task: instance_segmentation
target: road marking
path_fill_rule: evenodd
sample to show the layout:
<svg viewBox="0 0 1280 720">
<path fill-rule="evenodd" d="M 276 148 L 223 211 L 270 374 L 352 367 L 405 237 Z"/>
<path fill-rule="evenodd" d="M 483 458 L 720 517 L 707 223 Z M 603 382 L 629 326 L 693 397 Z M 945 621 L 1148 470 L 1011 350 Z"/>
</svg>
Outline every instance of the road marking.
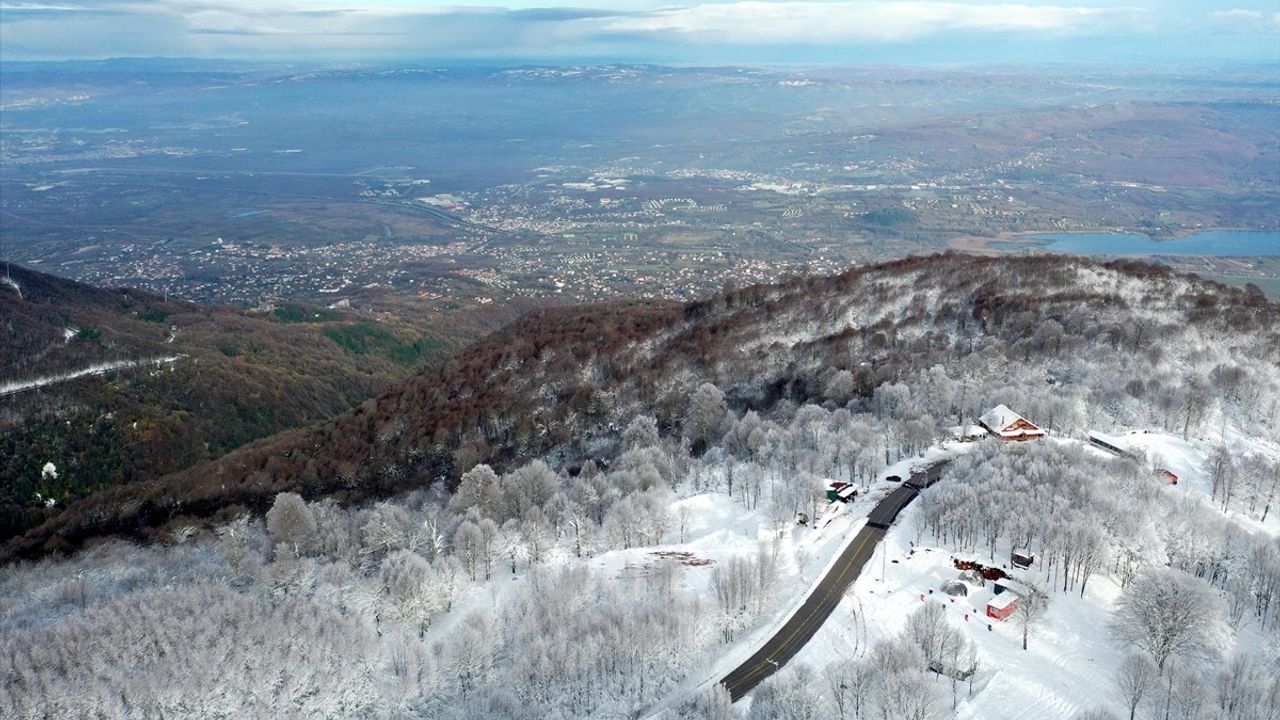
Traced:
<svg viewBox="0 0 1280 720">
<path fill-rule="evenodd" d="M 726 688 L 732 695 L 735 689 L 740 687 L 749 681 L 772 664 L 775 672 L 782 667 L 767 656 L 780 657 L 785 655 L 792 642 L 801 631 L 809 628 L 818 611 L 827 605 L 836 589 L 844 592 L 845 577 L 858 559 L 866 545 L 867 541 L 879 533 L 876 542 L 887 537 L 888 531 L 904 508 L 930 485 L 931 476 L 936 469 L 937 475 L 941 476 L 941 469 L 945 462 L 929 465 L 920 476 L 924 478 L 925 488 L 913 487 L 910 483 L 916 482 L 917 476 L 911 477 L 909 481 L 903 484 L 899 489 L 906 488 L 912 490 L 902 501 L 896 504 L 896 508 L 893 514 L 893 520 L 884 527 L 873 525 L 868 521 L 859 532 L 866 534 L 852 554 L 846 556 L 843 569 L 837 581 L 831 585 L 816 603 L 815 609 L 805 616 L 795 629 L 777 645 L 774 652 L 769 652 L 769 648 L 773 638 L 768 639 L 756 654 L 765 655 L 764 661 L 754 666 L 744 675 L 731 684 L 726 684 Z M 803 599 L 801 609 L 812 600 L 817 599 L 817 591 Z M 824 617 L 822 623 L 818 623 L 819 628 L 834 611 L 835 605 Z M 741 665 L 724 678 L 723 684 L 736 672 L 741 669 Z M 868 516 L 868 520 L 881 506 L 877 505 Z M 798 612 L 789 622 L 793 622 L 800 618 Z M 881 504 L 889 500 L 893 493 L 881 500 Z M 869 557 L 860 563 L 865 566 Z M 808 637 L 801 645 L 808 643 Z M 824 584 L 820 582 L 818 590 Z M 832 576 L 828 572 L 827 579 Z M 874 543 L 871 549 L 874 553 Z M 813 635 L 817 631 L 815 627 Z"/>
<path fill-rule="evenodd" d="M 844 580 L 859 554 L 874 534 L 868 532 L 856 549 L 848 558 L 837 582 L 826 590 L 818 604 L 820 609 L 830 598 L 834 590 L 843 584 Z M 815 616 L 816 612 L 810 612 L 788 637 L 779 644 L 778 650 L 785 650 L 800 631 L 806 628 Z M 751 672 L 736 681 L 728 688 L 732 694 L 733 689 L 755 676 L 763 669 L 768 668 L 769 664 L 767 660 L 754 666 Z M 806 598 L 802 606 L 815 597 L 816 593 Z M 765 645 L 761 648 L 761 652 L 766 651 L 770 643 L 766 641 Z M 865 525 L 860 532 L 865 532 L 869 529 Z M 780 655 L 776 651 L 773 655 Z"/>
</svg>

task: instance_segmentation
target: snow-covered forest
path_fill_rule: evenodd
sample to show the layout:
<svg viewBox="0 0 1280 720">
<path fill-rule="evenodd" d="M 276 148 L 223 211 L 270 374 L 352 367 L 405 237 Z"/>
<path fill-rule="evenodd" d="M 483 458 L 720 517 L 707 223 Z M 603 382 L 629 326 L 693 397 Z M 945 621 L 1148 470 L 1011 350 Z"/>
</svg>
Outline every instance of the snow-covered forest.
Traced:
<svg viewBox="0 0 1280 720">
<path fill-rule="evenodd" d="M 210 532 L 195 523 L 158 544 L 107 541 L 65 557 L 0 568 L 0 714 L 9 717 L 731 718 L 976 718 L 1024 702 L 1051 717 L 1276 720 L 1280 708 L 1280 358 L 1270 330 L 1239 325 L 1221 308 L 1196 308 L 1193 320 L 1177 323 L 1144 280 L 1088 265 L 1075 280 L 1127 300 L 1108 314 L 1056 312 L 1071 301 L 996 312 L 998 331 L 936 311 L 943 290 L 877 289 L 875 305 L 826 299 L 828 322 L 779 316 L 742 346 L 769 367 L 788 354 L 807 357 L 815 339 L 893 318 L 895 343 L 937 345 L 951 350 L 910 354 L 887 379 L 867 386 L 853 341 L 843 367 L 815 362 L 786 370 L 810 389 L 807 401 L 781 400 L 751 409 L 750 370 L 681 374 L 670 381 L 685 389 L 675 424 L 641 408 L 583 463 L 556 452 L 499 471 L 478 463 L 452 488 L 445 482 L 357 506 L 281 492 L 262 516 L 226 507 Z M 801 655 L 737 706 L 710 682 L 786 617 L 889 483 L 922 454 L 953 456 L 941 482 L 923 493 L 885 539 L 881 556 Z M 1016 614 L 991 628 L 933 591 L 952 575 L 952 555 L 1005 568 L 1014 549 L 1035 555 L 1035 564 L 1014 574 L 1024 589 Z M 1001 402 L 1014 407 L 1052 434 L 1035 443 L 959 442 L 982 412 Z M 1126 436 L 1136 452 L 1117 458 L 1087 444 L 1091 429 Z M 832 480 L 857 484 L 863 497 L 849 505 L 827 502 Z M 1152 474 L 1170 468 L 1181 480 L 1172 486 Z M 1089 687 L 1065 700 L 1061 684 Z"/>
</svg>

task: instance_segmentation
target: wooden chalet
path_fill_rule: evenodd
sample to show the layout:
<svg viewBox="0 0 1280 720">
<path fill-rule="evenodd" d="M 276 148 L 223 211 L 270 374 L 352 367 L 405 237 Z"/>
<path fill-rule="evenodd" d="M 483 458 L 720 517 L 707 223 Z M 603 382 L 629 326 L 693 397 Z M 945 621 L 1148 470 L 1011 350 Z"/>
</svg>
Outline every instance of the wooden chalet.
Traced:
<svg viewBox="0 0 1280 720">
<path fill-rule="evenodd" d="M 1002 404 L 990 410 L 979 418 L 978 423 L 992 435 L 1008 441 L 1019 441 L 1043 438 L 1047 433 L 1008 407 Z"/>
</svg>

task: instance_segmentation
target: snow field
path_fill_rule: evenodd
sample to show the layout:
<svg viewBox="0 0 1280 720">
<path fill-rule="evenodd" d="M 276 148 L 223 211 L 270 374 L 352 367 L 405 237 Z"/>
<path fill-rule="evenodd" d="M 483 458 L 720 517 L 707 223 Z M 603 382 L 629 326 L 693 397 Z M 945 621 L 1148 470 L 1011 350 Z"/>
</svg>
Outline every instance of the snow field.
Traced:
<svg viewBox="0 0 1280 720">
<path fill-rule="evenodd" d="M 1128 716 L 1115 689 L 1115 675 L 1124 657 L 1135 649 L 1118 637 L 1113 627 L 1113 607 L 1124 591 L 1115 577 L 1101 572 L 1090 581 L 1084 595 L 1047 586 L 1038 564 L 1025 571 L 1008 566 L 1009 544 L 1001 541 L 994 558 L 984 549 L 962 552 L 931 543 L 927 530 L 916 530 L 921 507 L 915 503 L 904 511 L 835 613 L 793 663 L 803 663 L 818 669 L 838 660 L 862 657 L 879 641 L 895 638 L 904 631 L 908 617 L 925 602 L 942 604 L 950 626 L 960 629 L 976 646 L 980 663 L 969 694 L 968 683 L 960 683 L 957 719 L 1016 718 L 1069 720 L 1079 713 L 1103 707 L 1121 717 Z M 954 557 L 1004 568 L 1015 579 L 1030 578 L 1051 596 L 1044 619 L 1032 627 L 1027 651 L 1022 650 L 1020 630 L 1013 617 L 1003 622 L 985 616 L 985 605 L 993 596 L 993 582 L 963 598 L 952 598 L 940 590 L 943 583 L 959 576 L 952 562 Z M 1149 462 L 1179 474 L 1179 483 L 1161 491 L 1200 499 L 1208 507 L 1211 488 L 1207 474 L 1208 454 L 1201 445 L 1166 433 L 1138 430 L 1120 435 L 1134 447 L 1148 452 Z M 1247 621 L 1217 648 L 1221 658 L 1230 657 L 1234 649 L 1253 653 L 1274 664 L 1280 651 L 1256 623 Z M 1235 453 L 1256 452 L 1276 458 L 1274 444 L 1229 430 L 1224 435 Z M 1276 535 L 1279 528 L 1271 517 L 1265 525 L 1231 509 L 1223 515 L 1251 531 Z M 944 699 L 942 716 L 950 716 L 950 681 L 932 674 Z M 1082 444 L 1101 459 L 1110 455 L 1076 439 L 1056 437 L 1047 441 L 1065 446 Z M 1218 670 L 1213 658 L 1190 660 L 1203 668 L 1207 679 Z"/>
</svg>

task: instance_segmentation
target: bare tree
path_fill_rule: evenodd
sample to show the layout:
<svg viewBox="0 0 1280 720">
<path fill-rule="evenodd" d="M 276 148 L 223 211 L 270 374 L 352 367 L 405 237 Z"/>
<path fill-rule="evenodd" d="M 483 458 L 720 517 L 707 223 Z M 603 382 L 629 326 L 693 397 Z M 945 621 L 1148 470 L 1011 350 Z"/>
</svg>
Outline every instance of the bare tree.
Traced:
<svg viewBox="0 0 1280 720">
<path fill-rule="evenodd" d="M 1151 568 L 1139 575 L 1126 590 L 1117 604 L 1116 626 L 1122 636 L 1149 654 L 1162 674 L 1169 658 L 1209 649 L 1222 629 L 1221 600 L 1205 582 L 1182 571 L 1170 568 Z"/>
<path fill-rule="evenodd" d="M 949 628 L 946 617 L 945 606 L 937 602 L 927 602 L 914 611 L 907 619 L 905 634 L 922 651 L 926 663 L 934 662 L 941 659 L 945 650 L 944 645 Z"/>
<path fill-rule="evenodd" d="M 482 552 L 481 548 L 483 542 L 479 527 L 473 522 L 465 519 L 456 529 L 453 540 L 453 545 L 455 553 L 473 581 L 476 577 L 476 570 L 481 558 Z"/>
<path fill-rule="evenodd" d="M 1196 377 L 1188 377 L 1185 382 L 1186 386 L 1180 411 L 1183 426 L 1182 430 L 1183 440 L 1188 439 L 1191 428 L 1200 424 L 1209 409 L 1211 397 L 1203 381 Z"/>
<path fill-rule="evenodd" d="M 683 544 L 686 540 L 687 531 L 692 519 L 692 510 L 686 505 L 681 505 L 677 511 L 677 522 L 679 533 L 679 542 Z"/>
<path fill-rule="evenodd" d="M 1129 720 L 1134 720 L 1138 706 L 1146 695 L 1156 684 L 1158 680 L 1158 673 L 1156 667 L 1146 655 L 1134 653 L 1126 657 L 1116 672 L 1115 681 L 1121 698 L 1129 711 Z"/>
<path fill-rule="evenodd" d="M 1022 646 L 1025 651 L 1028 646 L 1028 639 L 1031 628 L 1041 621 L 1048 608 L 1049 597 L 1033 583 L 1025 582 L 1026 590 L 1019 595 L 1017 608 L 1015 612 L 1015 619 L 1022 634 Z"/>
<path fill-rule="evenodd" d="M 952 712 L 956 712 L 958 705 L 958 689 L 960 682 L 964 679 L 968 679 L 972 689 L 972 679 L 978 668 L 978 658 L 976 645 L 957 629 L 948 627 L 946 637 L 943 642 L 942 669 L 950 681 L 952 696 Z"/>
<path fill-rule="evenodd" d="M 846 720 L 854 710 L 856 700 L 854 696 L 855 691 L 851 686 L 850 677 L 854 672 L 856 661 L 848 659 L 841 659 L 825 665 L 822 673 L 826 688 L 825 696 L 839 720 Z"/>
<path fill-rule="evenodd" d="M 695 390 L 690 399 L 684 425 L 684 435 L 696 449 L 703 446 L 710 438 L 711 434 L 718 428 L 725 415 L 724 395 L 714 384 L 703 383 Z"/>
</svg>

